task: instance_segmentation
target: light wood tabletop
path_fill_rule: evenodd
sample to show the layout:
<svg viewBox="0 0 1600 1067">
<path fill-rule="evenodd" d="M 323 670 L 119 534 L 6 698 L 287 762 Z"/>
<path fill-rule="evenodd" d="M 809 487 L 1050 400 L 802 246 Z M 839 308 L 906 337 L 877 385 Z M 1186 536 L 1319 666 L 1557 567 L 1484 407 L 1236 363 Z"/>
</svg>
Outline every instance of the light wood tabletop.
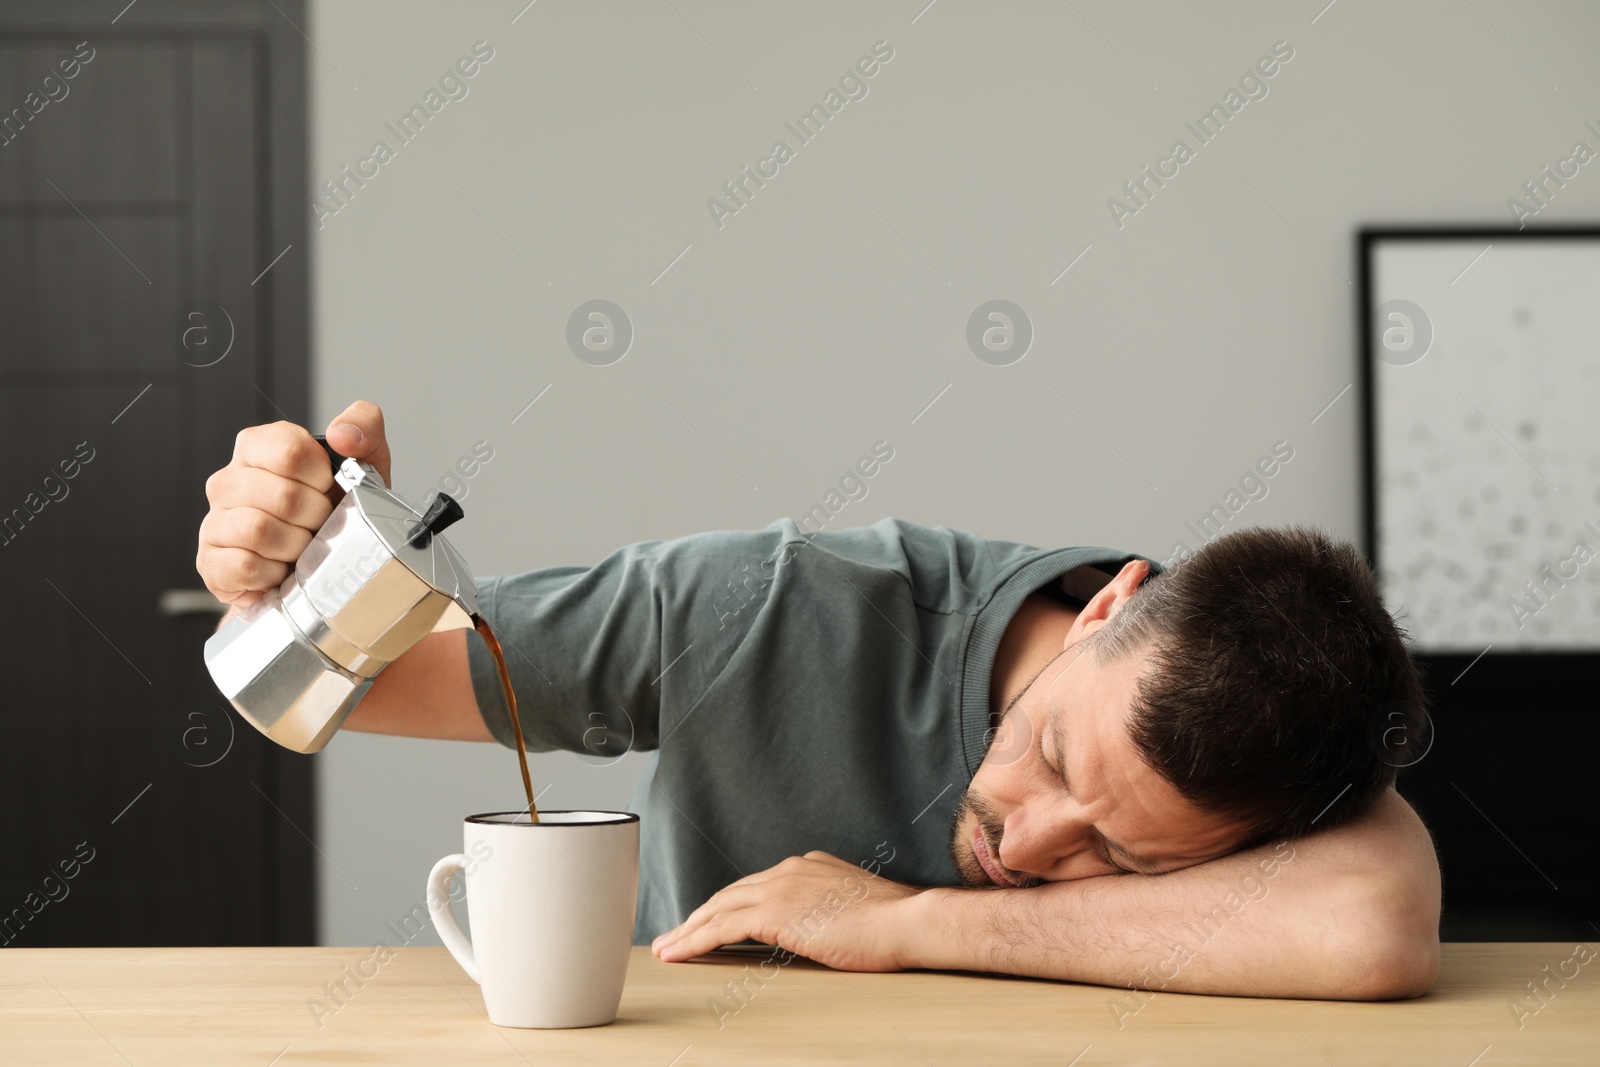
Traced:
<svg viewBox="0 0 1600 1067">
<path fill-rule="evenodd" d="M 604 1028 L 558 1031 L 502 1029 L 487 1022 L 480 992 L 442 948 L 402 948 L 384 963 L 360 948 L 9 949 L 0 954 L 0 1064 L 245 1064 L 257 1067 L 327 1064 L 635 1064 L 659 1067 L 720 1063 L 1049 1063 L 1079 1067 L 1116 1063 L 1343 1065 L 1385 1063 L 1458 1067 L 1600 1063 L 1600 961 L 1577 963 L 1573 944 L 1446 944 L 1441 978 L 1431 995 L 1404 1003 L 1349 1003 L 1146 994 L 1053 982 L 948 973 L 846 974 L 797 960 L 781 968 L 761 955 L 721 953 L 687 964 L 663 964 L 636 947 L 617 1022 Z M 738 999 L 729 998 L 728 981 L 743 985 Z M 327 982 L 350 991 L 330 998 Z"/>
</svg>

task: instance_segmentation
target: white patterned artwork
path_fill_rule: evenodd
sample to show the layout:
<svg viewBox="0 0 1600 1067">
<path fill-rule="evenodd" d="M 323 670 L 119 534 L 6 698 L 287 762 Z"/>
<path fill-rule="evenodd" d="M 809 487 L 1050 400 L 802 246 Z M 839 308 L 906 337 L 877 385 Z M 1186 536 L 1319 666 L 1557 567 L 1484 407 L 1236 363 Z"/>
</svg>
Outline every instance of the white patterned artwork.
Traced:
<svg viewBox="0 0 1600 1067">
<path fill-rule="evenodd" d="M 1375 235 L 1369 244 L 1370 296 L 1368 310 L 1375 521 L 1373 546 L 1388 606 L 1420 652 L 1459 653 L 1600 651 L 1600 233 L 1543 235 L 1510 231 L 1478 237 Z"/>
</svg>

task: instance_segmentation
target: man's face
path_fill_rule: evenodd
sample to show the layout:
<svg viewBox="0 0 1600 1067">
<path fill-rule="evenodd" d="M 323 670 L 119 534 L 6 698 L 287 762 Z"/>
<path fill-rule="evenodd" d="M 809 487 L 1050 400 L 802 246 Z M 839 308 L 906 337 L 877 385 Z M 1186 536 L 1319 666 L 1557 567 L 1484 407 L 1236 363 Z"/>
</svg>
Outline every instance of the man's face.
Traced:
<svg viewBox="0 0 1600 1067">
<path fill-rule="evenodd" d="M 1026 886 L 1117 873 L 1160 873 L 1200 863 L 1236 850 L 1248 836 L 1244 825 L 1199 811 L 1140 757 L 1126 729 L 1138 679 L 1148 663 L 1147 653 L 1140 649 L 1102 663 L 1085 638 L 1067 646 L 1010 704 L 982 763 L 958 807 L 950 847 L 953 862 L 967 886 Z"/>
</svg>

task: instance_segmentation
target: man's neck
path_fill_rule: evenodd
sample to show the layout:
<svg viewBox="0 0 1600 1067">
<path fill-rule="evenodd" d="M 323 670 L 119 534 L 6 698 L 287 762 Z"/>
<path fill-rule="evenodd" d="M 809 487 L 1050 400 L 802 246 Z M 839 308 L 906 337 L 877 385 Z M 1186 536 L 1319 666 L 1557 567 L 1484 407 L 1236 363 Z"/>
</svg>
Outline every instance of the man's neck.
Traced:
<svg viewBox="0 0 1600 1067">
<path fill-rule="evenodd" d="M 1068 631 L 1077 617 L 1077 609 L 1035 591 L 1026 598 L 1009 623 L 1002 637 L 991 673 L 991 713 L 998 716 L 1012 699 L 1052 660 L 1061 652 Z"/>
</svg>

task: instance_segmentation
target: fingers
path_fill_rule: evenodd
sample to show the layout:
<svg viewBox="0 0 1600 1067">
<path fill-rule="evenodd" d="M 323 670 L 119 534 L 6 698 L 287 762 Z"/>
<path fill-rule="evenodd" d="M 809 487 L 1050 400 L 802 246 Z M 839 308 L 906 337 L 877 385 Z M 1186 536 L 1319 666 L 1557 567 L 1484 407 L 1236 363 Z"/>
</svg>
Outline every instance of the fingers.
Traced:
<svg viewBox="0 0 1600 1067">
<path fill-rule="evenodd" d="M 313 538 L 312 531 L 290 523 L 257 508 L 242 507 L 210 512 L 202 522 L 201 542 L 223 548 L 242 548 L 267 560 L 293 564 Z"/>
<path fill-rule="evenodd" d="M 803 857 L 789 857 L 773 867 L 745 877 L 720 890 L 687 917 L 682 924 L 654 939 L 651 950 L 664 961 L 673 962 L 689 959 L 728 944 L 752 938 L 773 943 L 776 916 L 806 909 L 800 902 L 837 887 L 840 875 L 860 873 L 856 867 L 825 852 L 815 851 Z"/>
<path fill-rule="evenodd" d="M 331 421 L 325 435 L 330 446 L 342 455 L 365 460 L 374 466 L 387 484 L 392 484 L 390 468 L 391 458 L 381 409 L 368 401 L 356 401 Z"/>
<path fill-rule="evenodd" d="M 765 893 L 749 883 L 735 883 L 716 893 L 676 928 L 657 937 L 652 944 L 652 952 L 668 962 L 688 959 L 730 942 L 721 942 L 705 947 L 712 938 L 707 933 L 707 928 L 728 913 L 749 907 L 764 898 Z M 733 939 L 743 940 L 746 934 Z"/>
<path fill-rule="evenodd" d="M 832 876 L 842 871 L 858 873 L 856 866 L 824 852 L 815 850 L 802 857 L 789 857 L 773 867 L 745 876 L 722 889 L 689 915 L 679 927 L 655 939 L 655 946 L 680 938 L 688 932 L 702 927 L 719 913 L 727 910 L 750 907 L 775 895 L 776 886 L 770 884 L 785 876 L 820 875 Z"/>
<path fill-rule="evenodd" d="M 702 925 L 710 920 L 721 911 L 747 906 L 764 897 L 764 893 L 755 889 L 753 884 L 742 882 L 731 885 L 715 894 L 696 910 L 680 925 L 679 930 L 685 930 Z"/>
<path fill-rule="evenodd" d="M 707 923 L 656 950 L 659 958 L 666 962 L 681 962 L 754 937 L 747 924 L 740 920 L 751 913 L 747 910 L 737 912 L 723 913 Z"/>
<path fill-rule="evenodd" d="M 224 603 L 252 603 L 265 590 L 276 588 L 288 575 L 290 567 L 287 563 L 267 559 L 247 549 L 202 544 L 198 555 L 197 566 L 209 591 Z"/>
<path fill-rule="evenodd" d="M 300 482 L 316 490 L 325 492 L 334 486 L 330 463 L 324 451 L 304 428 L 288 422 L 279 422 L 267 425 L 248 427 L 237 434 L 232 467 L 249 467 Z"/>
<path fill-rule="evenodd" d="M 280 584 L 329 516 L 339 493 L 326 452 L 303 427 L 286 421 L 243 429 L 237 434 L 232 462 L 206 480 L 206 492 L 211 508 L 201 527 L 195 564 L 208 589 L 223 602 L 249 604 L 261 593 Z M 388 483 L 390 459 L 381 410 L 368 402 L 357 402 L 335 419 L 328 440 L 334 451 L 370 462 Z"/>
<path fill-rule="evenodd" d="M 256 467 L 231 465 L 216 472 L 207 482 L 207 496 L 214 512 L 243 508 L 259 510 L 309 532 L 318 530 L 331 512 L 332 506 L 326 494 L 305 483 Z M 217 541 L 218 544 L 245 544 L 242 542 Z"/>
<path fill-rule="evenodd" d="M 287 576 L 291 566 L 310 542 L 313 532 L 255 508 L 241 507 L 209 512 L 201 524 L 196 565 L 208 589 L 223 602 L 232 603 L 250 594 L 276 588 Z M 256 598 L 251 596 L 243 600 L 247 604 Z"/>
<path fill-rule="evenodd" d="M 652 951 L 665 962 L 683 961 L 750 938 L 762 939 L 758 925 L 764 895 L 752 887 L 731 887 L 716 895 L 675 930 L 658 937 L 652 945 Z"/>
</svg>

